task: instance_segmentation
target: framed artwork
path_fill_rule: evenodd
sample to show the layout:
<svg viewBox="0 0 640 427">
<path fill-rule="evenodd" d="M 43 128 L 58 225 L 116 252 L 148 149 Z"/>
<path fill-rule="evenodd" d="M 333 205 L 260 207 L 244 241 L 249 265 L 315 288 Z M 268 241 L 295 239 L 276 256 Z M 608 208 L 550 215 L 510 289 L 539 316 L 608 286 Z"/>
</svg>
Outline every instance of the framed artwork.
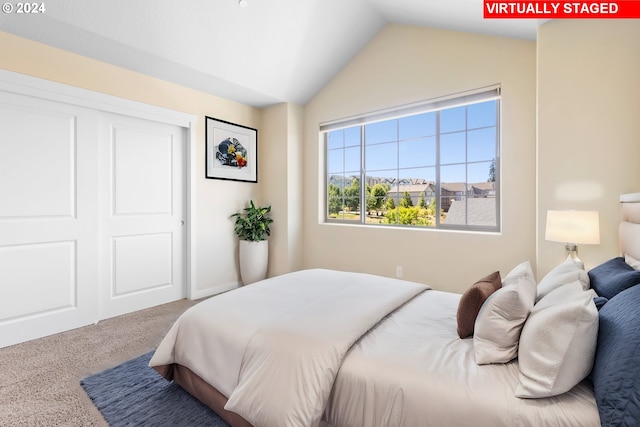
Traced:
<svg viewBox="0 0 640 427">
<path fill-rule="evenodd" d="M 206 142 L 206 178 L 252 182 L 257 183 L 257 130 L 252 128 L 205 116 L 206 122 L 205 134 Z"/>
</svg>

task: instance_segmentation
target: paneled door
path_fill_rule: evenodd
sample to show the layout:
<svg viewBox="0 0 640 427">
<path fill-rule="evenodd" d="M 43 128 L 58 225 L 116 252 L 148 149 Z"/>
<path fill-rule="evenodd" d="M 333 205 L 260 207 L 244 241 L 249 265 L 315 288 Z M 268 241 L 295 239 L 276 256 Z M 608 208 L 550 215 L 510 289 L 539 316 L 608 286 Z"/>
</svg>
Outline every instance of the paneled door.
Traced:
<svg viewBox="0 0 640 427">
<path fill-rule="evenodd" d="M 100 199 L 101 221 L 100 310 L 102 319 L 176 300 L 185 297 L 185 247 L 186 181 L 185 177 L 186 145 L 185 128 L 147 120 L 105 113 L 102 117 L 100 149 Z"/>
<path fill-rule="evenodd" d="M 187 129 L 181 126 L 106 112 L 98 108 L 106 104 L 93 101 L 94 95 L 83 92 L 88 97 L 84 106 L 76 105 L 77 96 L 60 95 L 60 100 L 41 97 L 50 93 L 40 91 L 34 95 L 2 89 L 0 93 L 0 347 L 6 346 L 88 325 L 106 318 L 176 300 L 186 296 L 186 235 Z M 155 109 L 145 109 L 141 114 L 155 118 Z M 165 120 L 164 110 L 158 120 Z"/>
<path fill-rule="evenodd" d="M 98 175 L 94 172 L 98 159 L 98 133 L 99 113 L 93 110 L 18 94 L 0 91 L 0 347 L 90 324 L 98 319 L 98 194 Z"/>
</svg>

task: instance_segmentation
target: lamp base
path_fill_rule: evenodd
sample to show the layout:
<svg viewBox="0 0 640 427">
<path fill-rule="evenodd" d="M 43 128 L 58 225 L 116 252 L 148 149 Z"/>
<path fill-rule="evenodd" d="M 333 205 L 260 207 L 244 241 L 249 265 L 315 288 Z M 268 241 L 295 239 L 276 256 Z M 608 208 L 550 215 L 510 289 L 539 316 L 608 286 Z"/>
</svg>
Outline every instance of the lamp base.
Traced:
<svg viewBox="0 0 640 427">
<path fill-rule="evenodd" d="M 572 243 L 566 243 L 565 248 L 567 252 L 567 259 L 570 259 L 579 265 L 583 268 L 584 268 L 584 264 L 582 260 L 578 257 L 578 254 L 577 245 Z"/>
</svg>

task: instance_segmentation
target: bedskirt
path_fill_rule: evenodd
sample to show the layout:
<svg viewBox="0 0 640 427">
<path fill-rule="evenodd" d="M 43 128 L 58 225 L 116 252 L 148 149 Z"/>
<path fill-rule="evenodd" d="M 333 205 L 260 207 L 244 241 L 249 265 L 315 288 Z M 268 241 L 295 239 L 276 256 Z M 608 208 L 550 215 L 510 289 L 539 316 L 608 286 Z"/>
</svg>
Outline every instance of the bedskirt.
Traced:
<svg viewBox="0 0 640 427">
<path fill-rule="evenodd" d="M 238 414 L 224 409 L 225 404 L 229 400 L 224 395 L 188 368 L 178 364 L 154 366 L 154 369 L 167 380 L 172 380 L 194 397 L 210 408 L 232 427 L 252 427 L 252 425 Z"/>
</svg>

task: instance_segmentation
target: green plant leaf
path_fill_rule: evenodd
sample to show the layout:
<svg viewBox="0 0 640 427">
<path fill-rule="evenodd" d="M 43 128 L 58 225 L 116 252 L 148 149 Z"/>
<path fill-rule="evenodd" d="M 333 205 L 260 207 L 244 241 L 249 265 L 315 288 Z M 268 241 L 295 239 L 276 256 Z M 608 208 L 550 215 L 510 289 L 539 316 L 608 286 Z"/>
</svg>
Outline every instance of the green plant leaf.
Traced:
<svg viewBox="0 0 640 427">
<path fill-rule="evenodd" d="M 256 207 L 252 199 L 250 201 L 250 206 L 243 209 L 245 213 L 236 213 L 231 215 L 230 218 L 235 218 L 234 231 L 240 240 L 257 241 L 265 240 L 270 234 L 270 225 L 274 220 L 266 215 L 271 211 L 271 206 L 263 207 Z"/>
</svg>

